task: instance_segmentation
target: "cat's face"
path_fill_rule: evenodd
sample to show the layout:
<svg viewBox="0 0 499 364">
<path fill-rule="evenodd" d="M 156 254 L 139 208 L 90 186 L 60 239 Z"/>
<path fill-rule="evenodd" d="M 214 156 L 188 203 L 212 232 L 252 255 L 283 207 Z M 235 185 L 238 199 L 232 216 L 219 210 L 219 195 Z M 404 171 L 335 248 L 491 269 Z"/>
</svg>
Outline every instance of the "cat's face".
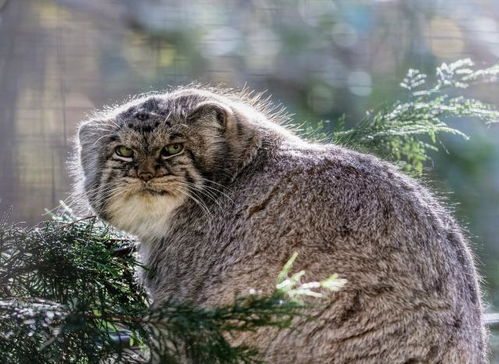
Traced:
<svg viewBox="0 0 499 364">
<path fill-rule="evenodd" d="M 226 172 L 225 167 L 230 161 L 227 133 L 230 110 L 223 105 L 203 98 L 191 96 L 169 97 L 150 97 L 134 105 L 125 107 L 105 120 L 92 120 L 81 125 L 79 133 L 80 163 L 84 178 L 80 182 L 86 198 L 93 209 L 100 217 L 117 227 L 143 238 L 163 235 L 168 227 L 168 221 L 172 213 L 189 199 L 197 200 L 195 196 L 207 186 L 207 181 L 215 180 Z"/>
</svg>

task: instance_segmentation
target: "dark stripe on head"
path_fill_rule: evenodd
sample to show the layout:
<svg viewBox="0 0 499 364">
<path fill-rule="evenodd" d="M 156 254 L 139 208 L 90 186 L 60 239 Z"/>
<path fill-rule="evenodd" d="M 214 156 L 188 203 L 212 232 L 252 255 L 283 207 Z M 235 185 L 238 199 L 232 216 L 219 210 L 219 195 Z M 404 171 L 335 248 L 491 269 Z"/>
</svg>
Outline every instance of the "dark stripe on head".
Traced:
<svg viewBox="0 0 499 364">
<path fill-rule="evenodd" d="M 121 113 L 118 117 L 118 118 L 123 119 L 127 119 L 131 117 L 136 113 L 137 109 L 135 106 L 132 106 L 125 111 Z"/>
<path fill-rule="evenodd" d="M 148 133 L 152 132 L 155 129 L 157 125 L 154 123 L 142 123 L 138 124 L 134 124 L 132 128 L 137 131 L 143 133 Z"/>
<path fill-rule="evenodd" d="M 186 168 L 185 173 L 185 178 L 188 183 L 195 184 L 195 181 L 189 171 Z"/>
<path fill-rule="evenodd" d="M 133 116 L 137 119 L 141 121 L 145 121 L 145 120 L 149 119 L 149 114 L 146 112 L 138 112 Z"/>
<path fill-rule="evenodd" d="M 103 200 L 107 200 L 111 195 L 110 190 L 107 188 L 110 186 L 110 182 L 117 177 L 116 176 L 116 175 L 113 170 L 114 169 L 110 169 L 109 173 L 103 184 L 99 187 L 102 188 L 102 186 L 105 190 L 103 194 Z M 105 167 L 108 168 L 110 167 Z"/>
<path fill-rule="evenodd" d="M 158 104 L 158 99 L 153 97 L 152 97 L 148 99 L 141 105 L 141 109 L 142 109 L 145 111 L 150 112 L 155 111 L 159 109 Z"/>
<path fill-rule="evenodd" d="M 181 138 L 185 137 L 184 136 L 182 133 L 174 132 L 176 133 L 172 133 L 170 136 L 170 139 Z"/>
<path fill-rule="evenodd" d="M 209 177 L 211 177 L 211 174 L 206 172 L 205 171 L 196 159 L 193 153 L 189 150 L 185 150 L 186 155 L 188 155 L 191 160 L 193 165 L 200 174 L 204 177 L 210 179 Z"/>
<path fill-rule="evenodd" d="M 162 165 L 164 166 L 164 167 L 167 171 L 169 175 L 175 175 L 172 170 L 171 166 L 167 164 Z"/>
</svg>

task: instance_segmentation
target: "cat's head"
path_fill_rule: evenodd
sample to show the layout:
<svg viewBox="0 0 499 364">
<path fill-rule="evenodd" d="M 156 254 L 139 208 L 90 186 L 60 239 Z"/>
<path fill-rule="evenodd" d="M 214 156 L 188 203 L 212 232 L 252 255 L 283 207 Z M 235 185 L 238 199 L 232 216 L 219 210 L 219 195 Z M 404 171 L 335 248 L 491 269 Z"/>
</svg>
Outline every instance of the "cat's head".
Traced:
<svg viewBox="0 0 499 364">
<path fill-rule="evenodd" d="M 251 121 L 251 112 L 237 111 L 228 99 L 210 92 L 194 89 L 184 89 L 164 94 L 147 96 L 110 110 L 82 123 L 79 129 L 77 141 L 78 159 L 76 164 L 77 189 L 97 215 L 117 227 L 143 238 L 161 236 L 166 228 L 172 213 L 189 199 L 196 200 L 196 196 L 212 196 L 217 185 L 224 183 L 243 165 L 248 162 L 259 147 L 258 133 L 252 132 Z"/>
</svg>

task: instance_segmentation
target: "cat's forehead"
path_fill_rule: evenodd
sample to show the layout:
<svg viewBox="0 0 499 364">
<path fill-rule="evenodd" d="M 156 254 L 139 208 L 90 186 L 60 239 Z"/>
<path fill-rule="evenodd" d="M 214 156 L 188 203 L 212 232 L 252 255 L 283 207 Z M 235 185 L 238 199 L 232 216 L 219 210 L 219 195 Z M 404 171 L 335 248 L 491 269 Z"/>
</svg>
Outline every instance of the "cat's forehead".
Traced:
<svg viewBox="0 0 499 364">
<path fill-rule="evenodd" d="M 201 102 L 207 99 L 206 95 L 189 92 L 182 93 L 167 94 L 155 96 L 151 96 L 134 103 L 129 106 L 122 112 L 118 116 L 119 119 L 129 120 L 138 119 L 142 121 L 149 119 L 168 118 L 177 119 L 187 117 L 192 110 Z"/>
<path fill-rule="evenodd" d="M 131 123 L 135 121 L 143 122 L 148 120 L 162 118 L 160 117 L 166 118 L 172 113 L 170 109 L 165 101 L 159 98 L 154 97 L 150 97 L 140 102 L 136 102 L 130 105 L 125 105 L 125 109 L 117 115 L 117 120 L 124 123 L 126 122 Z"/>
<path fill-rule="evenodd" d="M 188 127 L 185 123 L 185 118 L 175 110 L 167 100 L 156 98 L 149 98 L 141 102 L 129 106 L 115 117 L 113 123 L 117 127 L 116 136 L 120 142 L 133 147 L 139 150 L 146 150 L 159 148 L 173 140 L 182 139 L 188 132 Z"/>
<path fill-rule="evenodd" d="M 149 133 L 157 130 L 160 131 L 164 131 L 173 127 L 181 122 L 179 115 L 174 115 L 174 111 L 165 101 L 158 98 L 148 98 L 145 101 L 128 106 L 125 110 L 116 115 L 114 122 L 117 127 L 120 134 L 133 134 L 134 132 L 142 134 Z"/>
<path fill-rule="evenodd" d="M 135 147 L 141 149 L 143 147 L 147 149 L 151 147 L 153 148 L 162 146 L 174 140 L 183 139 L 191 133 L 191 128 L 186 124 L 165 120 L 159 121 L 152 118 L 138 122 L 128 122 L 120 127 L 117 132 L 117 136 L 121 142 Z"/>
<path fill-rule="evenodd" d="M 133 143 L 139 139 L 148 144 L 160 144 L 170 139 L 178 137 L 182 138 L 191 129 L 189 126 L 188 117 L 199 103 L 207 100 L 207 96 L 186 91 L 173 94 L 151 96 L 128 105 L 121 110 L 124 110 L 117 114 L 113 122 L 118 128 L 118 134 L 121 140 Z"/>
</svg>

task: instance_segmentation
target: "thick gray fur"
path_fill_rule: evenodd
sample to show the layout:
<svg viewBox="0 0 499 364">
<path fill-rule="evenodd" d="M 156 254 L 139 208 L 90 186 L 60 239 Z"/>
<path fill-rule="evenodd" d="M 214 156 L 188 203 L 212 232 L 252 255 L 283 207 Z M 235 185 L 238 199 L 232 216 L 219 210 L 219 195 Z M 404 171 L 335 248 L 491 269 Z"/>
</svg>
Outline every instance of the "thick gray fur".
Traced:
<svg viewBox="0 0 499 364">
<path fill-rule="evenodd" d="M 294 251 L 299 254 L 292 270 L 306 270 L 306 281 L 321 280 L 334 273 L 348 281 L 343 290 L 332 294 L 326 304 L 314 312 L 315 320 L 297 323 L 297 330 L 262 330 L 233 337 L 234 344 L 245 343 L 260 348 L 263 359 L 271 363 L 406 363 L 485 363 L 485 336 L 479 287 L 471 253 L 463 233 L 449 213 L 428 190 L 384 161 L 337 146 L 308 143 L 278 124 L 286 118 L 255 97 L 243 93 L 194 87 L 141 97 L 97 115 L 80 126 L 78 148 L 79 162 L 75 163 L 76 191 L 87 201 L 94 212 L 106 221 L 139 237 L 141 258 L 152 270 L 141 278 L 155 303 L 167 300 L 187 301 L 207 306 L 229 303 L 237 296 L 248 294 L 251 288 L 267 293 L 272 291 L 279 272 Z M 183 142 L 185 150 L 180 155 L 164 160 L 157 156 L 162 147 L 175 141 Z M 114 152 L 116 145 L 125 145 L 135 150 L 134 161 L 118 160 Z M 154 174 L 152 181 L 144 182 L 137 175 L 145 170 Z"/>
</svg>

